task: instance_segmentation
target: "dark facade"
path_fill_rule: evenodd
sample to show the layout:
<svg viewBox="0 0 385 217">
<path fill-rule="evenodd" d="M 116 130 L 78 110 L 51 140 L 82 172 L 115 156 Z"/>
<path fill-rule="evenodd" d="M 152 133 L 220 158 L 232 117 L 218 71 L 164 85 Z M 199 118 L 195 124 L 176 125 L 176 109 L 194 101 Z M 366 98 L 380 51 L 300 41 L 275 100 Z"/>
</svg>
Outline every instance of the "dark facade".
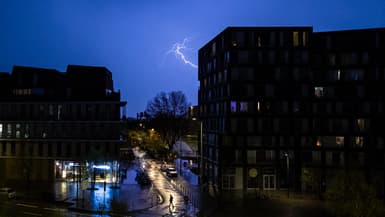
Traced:
<svg viewBox="0 0 385 217">
<path fill-rule="evenodd" d="M 385 129 L 384 119 L 385 75 L 385 29 L 376 29 L 324 32 L 313 32 L 312 27 L 229 27 L 199 50 L 199 103 L 200 117 L 203 122 L 203 177 L 219 190 L 244 190 L 253 189 L 274 190 L 292 188 L 298 191 L 319 191 L 338 172 L 351 168 L 363 171 L 371 183 L 376 186 L 381 195 L 384 191 L 384 136 L 381 129 Z"/>
<path fill-rule="evenodd" d="M 43 180 L 50 181 L 63 178 L 64 164 L 59 162 L 65 162 L 96 161 L 101 162 L 119 160 L 119 147 L 123 142 L 120 135 L 121 117 L 121 108 L 125 106 L 125 102 L 120 101 L 120 92 L 114 91 L 111 71 L 103 67 L 77 66 L 69 65 L 66 72 L 62 73 L 57 70 L 15 66 L 11 74 L 5 73 L 0 73 L 0 183 L 12 180 Z"/>
</svg>

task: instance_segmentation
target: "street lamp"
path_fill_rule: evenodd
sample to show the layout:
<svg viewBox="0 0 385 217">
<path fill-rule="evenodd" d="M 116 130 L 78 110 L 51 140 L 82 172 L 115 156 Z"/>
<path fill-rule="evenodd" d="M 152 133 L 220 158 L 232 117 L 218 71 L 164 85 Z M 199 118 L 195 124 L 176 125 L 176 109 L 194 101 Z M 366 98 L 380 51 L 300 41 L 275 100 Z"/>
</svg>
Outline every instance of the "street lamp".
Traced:
<svg viewBox="0 0 385 217">
<path fill-rule="evenodd" d="M 287 174 L 287 196 L 289 199 L 290 192 L 289 194 L 290 190 L 290 186 L 289 184 L 290 182 L 290 178 L 289 174 L 290 170 L 289 159 L 289 153 L 287 152 L 285 152 L 284 155 L 286 158 Z"/>
</svg>

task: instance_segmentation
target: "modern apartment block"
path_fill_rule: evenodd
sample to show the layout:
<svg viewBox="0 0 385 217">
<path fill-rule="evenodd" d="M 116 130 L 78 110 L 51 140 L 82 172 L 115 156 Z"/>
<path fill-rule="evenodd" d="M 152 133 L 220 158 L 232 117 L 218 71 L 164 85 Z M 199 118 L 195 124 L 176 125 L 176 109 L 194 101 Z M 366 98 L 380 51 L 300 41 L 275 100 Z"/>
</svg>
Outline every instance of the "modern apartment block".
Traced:
<svg viewBox="0 0 385 217">
<path fill-rule="evenodd" d="M 291 189 L 318 192 L 323 190 L 334 175 L 344 170 L 353 169 L 363 171 L 370 182 L 383 196 L 385 181 L 384 176 L 385 154 L 384 150 L 385 126 L 384 106 L 385 98 L 385 28 L 326 32 L 313 32 L 312 27 L 228 27 L 199 50 L 199 75 L 200 87 L 198 96 L 200 118 L 203 123 L 203 179 L 220 191 L 235 190 L 245 191 L 258 189 L 267 190 Z"/>
<path fill-rule="evenodd" d="M 100 176 L 108 182 L 112 181 L 118 167 L 119 149 L 123 142 L 120 135 L 122 110 L 123 112 L 126 102 L 120 101 L 120 92 L 114 90 L 112 77 L 112 73 L 105 67 L 97 67 L 68 65 L 66 72 L 62 73 L 57 70 L 27 67 L 15 66 L 11 73 L 0 73 L 0 184 L 14 180 L 25 181 L 52 181 L 73 178 L 81 172 L 80 167 L 84 167 L 83 176 L 93 171 L 95 176 Z"/>
</svg>

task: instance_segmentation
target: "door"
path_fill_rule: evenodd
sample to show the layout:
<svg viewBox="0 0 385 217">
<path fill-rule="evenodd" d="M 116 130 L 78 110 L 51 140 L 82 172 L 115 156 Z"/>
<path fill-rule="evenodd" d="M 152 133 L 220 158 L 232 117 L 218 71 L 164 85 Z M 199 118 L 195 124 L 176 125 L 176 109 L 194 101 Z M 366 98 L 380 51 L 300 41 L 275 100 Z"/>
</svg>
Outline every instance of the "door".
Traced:
<svg viewBox="0 0 385 217">
<path fill-rule="evenodd" d="M 263 175 L 263 189 L 266 190 L 274 190 L 276 189 L 275 185 L 276 183 L 276 179 L 275 175 Z"/>
</svg>

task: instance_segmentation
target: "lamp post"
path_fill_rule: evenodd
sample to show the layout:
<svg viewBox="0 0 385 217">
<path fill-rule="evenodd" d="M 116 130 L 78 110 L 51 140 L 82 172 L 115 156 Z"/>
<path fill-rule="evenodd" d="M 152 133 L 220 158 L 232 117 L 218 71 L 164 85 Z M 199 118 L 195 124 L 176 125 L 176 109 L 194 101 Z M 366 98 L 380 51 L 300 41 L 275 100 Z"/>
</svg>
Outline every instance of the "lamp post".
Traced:
<svg viewBox="0 0 385 217">
<path fill-rule="evenodd" d="M 287 152 L 285 152 L 284 155 L 286 158 L 287 174 L 287 196 L 289 199 L 290 191 L 290 184 L 289 186 L 290 181 L 290 177 L 289 172 L 290 172 L 289 157 L 289 153 Z"/>
</svg>

